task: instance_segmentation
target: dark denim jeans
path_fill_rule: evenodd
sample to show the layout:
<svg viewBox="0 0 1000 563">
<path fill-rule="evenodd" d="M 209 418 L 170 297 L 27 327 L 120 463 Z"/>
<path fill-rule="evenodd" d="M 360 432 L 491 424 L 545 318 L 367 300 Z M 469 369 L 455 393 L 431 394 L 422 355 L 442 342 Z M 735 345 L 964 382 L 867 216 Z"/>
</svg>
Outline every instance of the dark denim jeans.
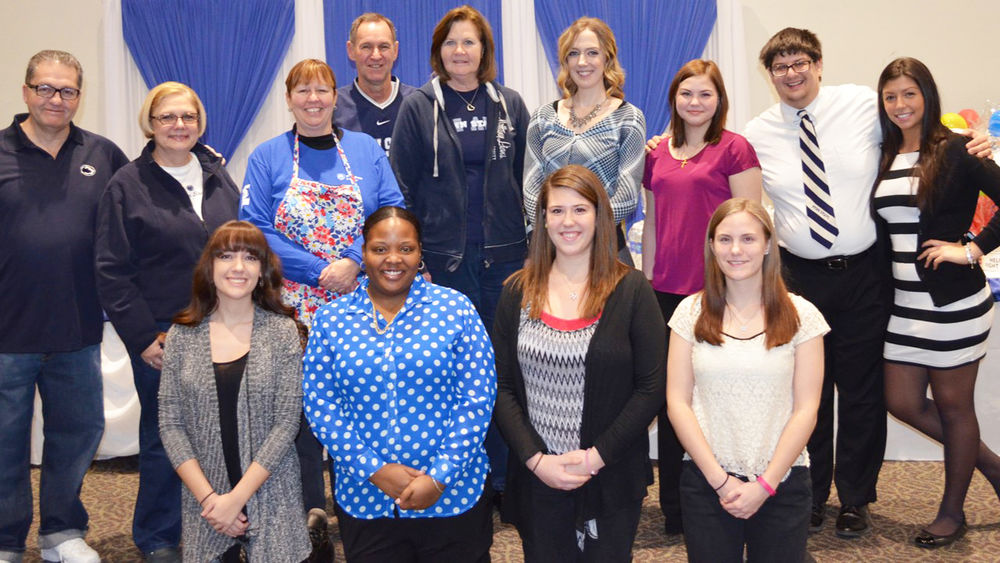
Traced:
<svg viewBox="0 0 1000 563">
<path fill-rule="evenodd" d="M 139 486 L 133 520 L 133 541 L 142 552 L 147 553 L 163 548 L 171 547 L 175 548 L 179 545 L 181 529 L 181 483 L 164 449 L 160 436 L 158 424 L 158 394 L 160 382 L 160 371 L 152 368 L 139 357 L 131 357 L 131 363 L 135 385 L 141 408 L 139 435 L 140 448 L 139 461 Z M 170 323 L 159 323 L 161 330 L 168 330 Z"/>
<path fill-rule="evenodd" d="M 0 559 L 17 559 L 23 552 L 33 513 L 30 473 L 30 435 L 36 384 L 41 397 L 44 420 L 44 440 L 40 487 L 40 514 L 39 543 L 42 548 L 50 548 L 64 541 L 84 536 L 88 527 L 88 515 L 79 497 L 82 481 L 97 450 L 104 428 L 103 392 L 99 345 L 93 345 L 73 352 L 25 354 L 0 354 Z"/>
<path fill-rule="evenodd" d="M 523 266 L 523 260 L 504 262 L 485 262 L 481 246 L 466 246 L 462 261 L 454 272 L 450 272 L 443 268 L 435 268 L 428 264 L 433 283 L 457 290 L 469 297 L 480 316 L 488 332 L 492 336 L 496 308 L 502 291 L 504 280 Z M 492 485 L 495 491 L 502 492 L 505 488 L 508 449 L 495 423 L 491 421 L 484 444 L 490 462 Z"/>
<path fill-rule="evenodd" d="M 806 547 L 812 500 L 811 482 L 809 468 L 802 466 L 793 467 L 788 478 L 777 486 L 777 496 L 768 498 L 755 514 L 748 519 L 740 519 L 731 515 L 722 508 L 717 494 L 692 461 L 684 461 L 680 479 L 680 494 L 685 541 L 690 563 L 743 563 L 745 546 L 748 563 L 800 563 L 808 559 Z"/>
</svg>

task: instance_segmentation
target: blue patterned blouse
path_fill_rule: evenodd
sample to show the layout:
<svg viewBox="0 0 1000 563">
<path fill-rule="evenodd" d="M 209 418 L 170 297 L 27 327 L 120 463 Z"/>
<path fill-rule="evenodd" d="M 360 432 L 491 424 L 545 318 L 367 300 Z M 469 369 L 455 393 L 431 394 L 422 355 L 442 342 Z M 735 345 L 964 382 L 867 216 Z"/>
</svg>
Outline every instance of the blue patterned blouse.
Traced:
<svg viewBox="0 0 1000 563">
<path fill-rule="evenodd" d="M 336 460 L 336 501 L 349 515 L 363 519 L 397 516 L 407 518 L 454 516 L 465 512 L 480 499 L 489 465 L 483 445 L 496 395 L 496 375 L 492 346 L 482 321 L 468 298 L 454 290 L 432 284 L 416 276 L 404 305 L 383 335 L 373 330 L 374 307 L 367 293 L 368 281 L 366 277 L 356 290 L 322 307 L 316 314 L 304 359 L 304 407 L 314 434 Z M 420 469 L 447 487 L 438 502 L 425 510 L 400 510 L 391 498 L 367 480 L 386 463 L 398 463 Z M 379 327 L 385 327 L 385 319 L 378 315 Z"/>
</svg>

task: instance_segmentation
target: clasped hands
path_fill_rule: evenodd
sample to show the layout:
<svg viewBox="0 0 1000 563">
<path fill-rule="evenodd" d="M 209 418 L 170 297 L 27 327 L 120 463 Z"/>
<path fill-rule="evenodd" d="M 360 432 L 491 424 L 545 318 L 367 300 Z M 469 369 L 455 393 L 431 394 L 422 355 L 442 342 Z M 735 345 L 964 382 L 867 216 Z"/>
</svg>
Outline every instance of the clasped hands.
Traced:
<svg viewBox="0 0 1000 563">
<path fill-rule="evenodd" d="M 558 455 L 543 454 L 539 453 L 527 460 L 526 465 L 544 483 L 551 488 L 567 491 L 573 490 L 583 485 L 593 477 L 604 466 L 604 462 L 596 448 L 591 448 L 587 450 L 578 449 Z"/>
<path fill-rule="evenodd" d="M 244 535 L 249 527 L 249 523 L 246 515 L 241 512 L 246 503 L 239 500 L 231 492 L 220 495 L 214 492 L 202 501 L 202 511 L 200 515 L 218 532 L 234 538 Z"/>
<path fill-rule="evenodd" d="M 400 508 L 406 510 L 423 510 L 435 504 L 443 492 L 444 486 L 438 483 L 423 471 L 398 463 L 387 463 L 370 477 L 369 481 L 393 499 Z"/>
<path fill-rule="evenodd" d="M 360 265 L 352 259 L 348 258 L 343 258 L 335 261 L 326 266 L 321 272 L 318 281 L 320 286 L 326 290 L 341 294 L 345 294 L 353 290 L 357 285 L 357 277 L 360 272 Z"/>
<path fill-rule="evenodd" d="M 744 481 L 736 477 L 728 476 L 727 480 L 721 488 L 716 491 L 720 499 L 720 504 L 728 513 L 737 518 L 747 519 L 754 515 L 769 497 L 769 493 L 757 482 L 755 478 L 748 481 Z"/>
</svg>

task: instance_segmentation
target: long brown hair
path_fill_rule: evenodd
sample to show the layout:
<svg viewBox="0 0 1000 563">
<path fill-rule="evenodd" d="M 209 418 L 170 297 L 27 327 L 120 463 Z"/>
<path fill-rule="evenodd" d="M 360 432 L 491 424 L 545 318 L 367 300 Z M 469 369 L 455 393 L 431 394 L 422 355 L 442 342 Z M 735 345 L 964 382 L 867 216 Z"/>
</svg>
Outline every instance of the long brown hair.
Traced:
<svg viewBox="0 0 1000 563">
<path fill-rule="evenodd" d="M 564 98 L 569 98 L 577 92 L 578 87 L 572 79 L 567 62 L 568 55 L 573 43 L 583 31 L 590 30 L 596 35 L 601 49 L 606 57 L 603 73 L 603 82 L 607 96 L 624 99 L 624 93 L 625 73 L 620 64 L 617 54 L 618 50 L 613 32 L 605 22 L 597 18 L 589 17 L 581 17 L 564 30 L 558 40 L 557 50 L 560 67 L 557 79 L 558 84 L 562 90 Z"/>
<path fill-rule="evenodd" d="M 617 259 L 616 227 L 608 195 L 598 177 L 586 167 L 571 164 L 555 171 L 543 182 L 533 223 L 537 227 L 533 230 L 526 266 L 515 273 L 504 283 L 512 283 L 523 292 L 521 307 L 528 307 L 530 318 L 538 319 L 548 300 L 548 279 L 556 254 L 556 249 L 545 227 L 547 206 L 552 189 L 563 188 L 572 190 L 594 205 L 596 215 L 594 241 L 591 250 L 588 284 L 581 312 L 584 318 L 595 317 L 600 314 L 608 297 L 630 268 Z"/>
<path fill-rule="evenodd" d="M 721 203 L 710 219 L 704 247 L 705 263 L 705 286 L 701 296 L 702 309 L 694 330 L 696 340 L 714 345 L 723 344 L 722 324 L 726 303 L 726 279 L 717 262 L 712 247 L 717 226 L 727 217 L 740 212 L 746 212 L 758 220 L 762 227 L 769 250 L 763 258 L 762 273 L 762 300 L 764 308 L 765 346 L 770 349 L 790 342 L 799 328 L 799 317 L 781 276 L 780 255 L 776 247 L 773 224 L 768 213 L 760 203 L 746 198 L 734 198 Z"/>
<path fill-rule="evenodd" d="M 263 234 L 258 228 L 249 222 L 232 220 L 222 225 L 213 233 L 205 247 L 194 269 L 192 285 L 192 296 L 189 305 L 174 317 L 173 323 L 188 326 L 198 326 L 218 307 L 218 298 L 213 278 L 214 270 L 214 260 L 224 252 L 236 252 L 245 251 L 258 259 L 261 267 L 259 280 L 251 295 L 254 304 L 264 310 L 289 317 L 294 319 L 295 309 L 284 304 L 281 298 L 282 274 L 280 260 L 276 254 L 271 251 Z M 303 342 L 308 335 L 304 326 L 296 321 L 300 336 Z"/>
<path fill-rule="evenodd" d="M 703 140 L 708 144 L 716 144 L 721 140 L 721 136 L 725 126 L 728 109 L 728 97 L 720 70 L 714 61 L 708 60 L 695 59 L 688 62 L 677 72 L 669 88 L 668 99 L 671 106 L 671 114 L 670 127 L 672 144 L 676 149 L 686 142 L 685 124 L 677 109 L 676 97 L 681 83 L 689 77 L 706 75 L 712 82 L 717 94 L 717 107 Z"/>
<path fill-rule="evenodd" d="M 943 173 L 944 163 L 943 153 L 946 140 L 955 134 L 941 123 L 941 104 L 936 84 L 928 68 L 919 60 L 908 57 L 894 59 L 880 74 L 877 88 L 879 120 L 883 136 L 879 168 L 872 193 L 888 172 L 902 145 L 902 130 L 890 120 L 886 111 L 882 92 L 887 82 L 904 76 L 910 78 L 917 84 L 924 101 L 924 109 L 921 125 L 919 156 L 916 163 L 918 183 L 916 198 L 918 206 L 922 212 L 929 212 L 933 206 L 937 186 L 943 182 L 936 182 L 939 175 Z"/>
</svg>

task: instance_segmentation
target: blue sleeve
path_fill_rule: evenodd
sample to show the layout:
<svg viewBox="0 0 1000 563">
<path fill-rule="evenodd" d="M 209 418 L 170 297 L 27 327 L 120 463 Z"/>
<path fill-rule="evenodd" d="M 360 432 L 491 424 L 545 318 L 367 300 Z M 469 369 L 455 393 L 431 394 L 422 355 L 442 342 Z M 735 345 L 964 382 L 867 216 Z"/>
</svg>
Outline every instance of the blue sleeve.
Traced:
<svg viewBox="0 0 1000 563">
<path fill-rule="evenodd" d="M 429 463 L 428 475 L 446 485 L 470 463 L 483 444 L 491 418 L 496 395 L 496 374 L 492 345 L 481 319 L 468 299 L 463 297 L 464 309 L 457 312 L 463 323 L 463 331 L 453 345 L 454 361 L 454 402 L 447 424 L 445 436 L 436 453 Z"/>
<path fill-rule="evenodd" d="M 314 255 L 276 230 L 274 226 L 274 220 L 277 207 L 273 201 L 275 177 L 280 176 L 280 170 L 274 169 L 264 156 L 266 145 L 261 145 L 251 154 L 247 166 L 238 218 L 251 222 L 263 232 L 270 247 L 281 258 L 283 277 L 296 282 L 318 287 L 319 275 L 329 263 Z M 281 188 L 282 195 L 287 186 Z"/>
<path fill-rule="evenodd" d="M 365 182 L 367 186 L 375 185 L 375 192 L 367 191 L 362 195 L 366 218 L 382 206 L 394 206 L 405 207 L 405 203 L 397 181 L 384 150 L 374 140 L 369 137 L 370 143 L 369 158 L 374 158 L 374 184 Z M 360 264 L 362 263 L 362 256 L 361 252 L 364 240 L 360 234 L 351 246 L 346 249 L 343 254 L 345 258 L 349 258 Z"/>
<path fill-rule="evenodd" d="M 335 459 L 337 464 L 359 481 L 366 481 L 386 463 L 379 454 L 365 443 L 355 429 L 346 406 L 346 399 L 338 392 L 334 383 L 334 365 L 338 352 L 337 347 L 340 343 L 331 330 L 332 308 L 323 306 L 315 316 L 303 360 L 303 404 L 306 417 L 315 436 Z"/>
</svg>

